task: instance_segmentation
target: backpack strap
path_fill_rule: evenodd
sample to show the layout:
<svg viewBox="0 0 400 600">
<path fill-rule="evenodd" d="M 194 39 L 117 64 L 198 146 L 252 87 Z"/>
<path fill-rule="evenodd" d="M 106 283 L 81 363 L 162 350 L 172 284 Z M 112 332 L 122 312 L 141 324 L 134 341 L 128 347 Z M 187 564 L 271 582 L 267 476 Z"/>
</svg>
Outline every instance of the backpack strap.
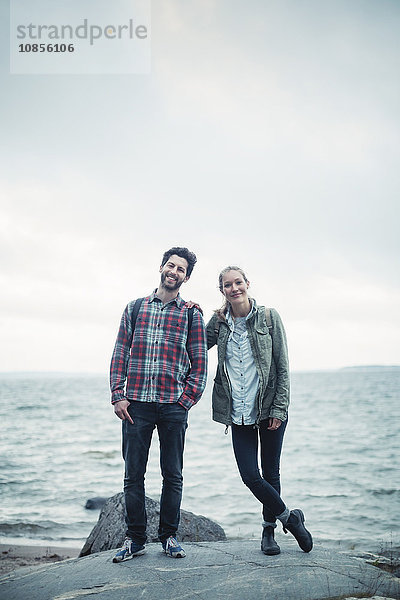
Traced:
<svg viewBox="0 0 400 600">
<path fill-rule="evenodd" d="M 265 308 L 265 316 L 267 325 L 269 332 L 270 336 L 273 328 L 271 316 L 271 309 L 269 308 Z"/>
<path fill-rule="evenodd" d="M 194 306 L 192 306 L 192 307 L 188 309 L 188 332 L 191 330 L 193 318 Z"/>
<path fill-rule="evenodd" d="M 220 322 L 217 317 L 216 321 L 215 319 L 214 327 L 214 331 L 217 338 L 218 338 L 219 334 L 220 324 L 221 322 Z"/>
<path fill-rule="evenodd" d="M 144 298 L 139 298 L 135 301 L 131 318 L 132 335 L 134 331 L 137 318 L 140 308 L 144 300 Z"/>
<path fill-rule="evenodd" d="M 194 308 L 194 306 L 188 309 L 188 335 L 186 341 L 186 347 L 188 350 L 188 340 L 189 334 L 192 326 L 193 314 L 195 306 Z"/>
</svg>

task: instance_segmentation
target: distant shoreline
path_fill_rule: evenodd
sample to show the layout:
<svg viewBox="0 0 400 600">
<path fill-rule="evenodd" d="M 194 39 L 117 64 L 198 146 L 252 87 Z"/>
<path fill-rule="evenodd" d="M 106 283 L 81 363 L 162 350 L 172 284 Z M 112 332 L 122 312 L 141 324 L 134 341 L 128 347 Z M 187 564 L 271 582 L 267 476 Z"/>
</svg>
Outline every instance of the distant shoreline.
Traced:
<svg viewBox="0 0 400 600">
<path fill-rule="evenodd" d="M 38 378 L 42 377 L 55 378 L 59 377 L 64 378 L 83 378 L 100 377 L 108 381 L 108 374 L 99 372 L 71 372 L 67 371 L 63 372 L 57 371 L 0 371 L 0 378 L 7 378 L 11 377 L 16 378 Z M 400 365 L 378 365 L 359 365 L 328 368 L 304 369 L 298 370 L 294 369 L 290 373 L 328 373 L 348 371 L 366 372 L 387 371 L 393 371 L 400 370 Z"/>
<path fill-rule="evenodd" d="M 38 566 L 72 558 L 78 558 L 81 548 L 52 546 L 40 545 L 36 546 L 32 545 L 22 545 L 6 544 L 2 543 L 0 546 L 0 575 L 4 575 L 18 568 Z"/>
<path fill-rule="evenodd" d="M 348 370 L 355 371 L 370 371 L 387 370 L 389 371 L 394 370 L 398 370 L 400 369 L 400 365 L 362 365 L 360 366 L 348 366 L 340 368 L 341 371 L 345 370 L 350 371 Z"/>
</svg>

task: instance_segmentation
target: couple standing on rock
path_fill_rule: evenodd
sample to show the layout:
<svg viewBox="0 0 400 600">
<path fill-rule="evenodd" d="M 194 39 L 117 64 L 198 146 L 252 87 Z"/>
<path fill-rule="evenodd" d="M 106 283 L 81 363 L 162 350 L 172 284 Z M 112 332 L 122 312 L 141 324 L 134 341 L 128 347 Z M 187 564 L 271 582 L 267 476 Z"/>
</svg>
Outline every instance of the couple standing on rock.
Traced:
<svg viewBox="0 0 400 600">
<path fill-rule="evenodd" d="M 205 387 L 207 375 L 207 350 L 217 344 L 218 364 L 212 396 L 213 420 L 231 426 L 233 450 L 242 480 L 263 506 L 263 528 L 261 548 L 266 555 L 278 554 L 281 550 L 273 537 L 277 519 L 282 522 L 284 531 L 292 533 L 303 552 L 312 550 L 312 537 L 305 527 L 301 509 L 289 510 L 280 496 L 280 458 L 289 402 L 289 368 L 285 331 L 277 310 L 260 307 L 248 294 L 249 282 L 243 270 L 235 266 L 224 268 L 219 276 L 219 288 L 225 300 L 222 308 L 216 311 L 205 328 L 201 309 L 192 303 L 187 303 L 180 297 L 179 288 L 189 279 L 197 259 L 187 248 L 174 247 L 164 253 L 160 267 L 161 279 L 157 288 L 148 296 L 129 303 L 124 310 L 112 358 L 110 371 L 111 399 L 116 414 L 122 421 L 122 450 L 125 463 L 124 487 L 127 529 L 125 541 L 112 560 L 120 562 L 145 553 L 146 520 L 144 479 L 153 430 L 157 427 L 159 437 L 162 484 L 160 507 L 159 539 L 168 557 L 185 558 L 185 552 L 176 538 L 179 521 L 183 482 L 182 476 L 184 443 L 189 410 L 200 399 Z M 258 444 L 261 448 L 261 474 L 258 462 Z"/>
</svg>

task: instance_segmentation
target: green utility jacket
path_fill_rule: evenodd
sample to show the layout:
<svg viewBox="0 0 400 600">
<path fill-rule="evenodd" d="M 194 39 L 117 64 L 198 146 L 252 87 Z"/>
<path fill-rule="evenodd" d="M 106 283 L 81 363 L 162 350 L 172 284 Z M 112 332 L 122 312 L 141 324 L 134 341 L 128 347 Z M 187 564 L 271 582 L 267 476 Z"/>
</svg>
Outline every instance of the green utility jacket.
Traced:
<svg viewBox="0 0 400 600">
<path fill-rule="evenodd" d="M 255 303 L 255 310 L 253 314 L 246 322 L 250 344 L 259 378 L 259 385 L 256 397 L 258 412 L 256 423 L 274 416 L 284 422 L 287 418 L 290 393 L 290 380 L 286 334 L 280 317 L 276 309 L 270 308 L 272 328 L 269 332 L 265 314 L 265 306 L 259 306 Z M 231 414 L 232 406 L 231 386 L 225 365 L 226 350 L 230 329 L 225 319 L 214 313 L 207 325 L 207 343 L 209 349 L 217 343 L 218 357 L 218 365 L 214 382 L 212 397 L 212 407 L 213 419 L 228 426 L 232 424 Z"/>
</svg>

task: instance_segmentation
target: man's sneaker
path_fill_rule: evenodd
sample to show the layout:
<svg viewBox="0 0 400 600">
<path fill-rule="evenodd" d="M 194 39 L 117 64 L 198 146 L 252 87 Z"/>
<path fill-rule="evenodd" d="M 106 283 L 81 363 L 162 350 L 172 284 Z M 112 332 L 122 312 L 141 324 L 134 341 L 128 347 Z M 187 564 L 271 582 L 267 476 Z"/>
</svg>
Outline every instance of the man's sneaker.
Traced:
<svg viewBox="0 0 400 600">
<path fill-rule="evenodd" d="M 176 538 L 171 536 L 161 543 L 167 556 L 175 558 L 183 558 L 187 555 L 180 545 Z"/>
<path fill-rule="evenodd" d="M 126 537 L 123 545 L 119 551 L 117 552 L 113 558 L 113 562 L 117 563 L 131 559 L 135 556 L 139 556 L 145 553 L 145 547 L 137 543 L 130 538 Z"/>
</svg>

